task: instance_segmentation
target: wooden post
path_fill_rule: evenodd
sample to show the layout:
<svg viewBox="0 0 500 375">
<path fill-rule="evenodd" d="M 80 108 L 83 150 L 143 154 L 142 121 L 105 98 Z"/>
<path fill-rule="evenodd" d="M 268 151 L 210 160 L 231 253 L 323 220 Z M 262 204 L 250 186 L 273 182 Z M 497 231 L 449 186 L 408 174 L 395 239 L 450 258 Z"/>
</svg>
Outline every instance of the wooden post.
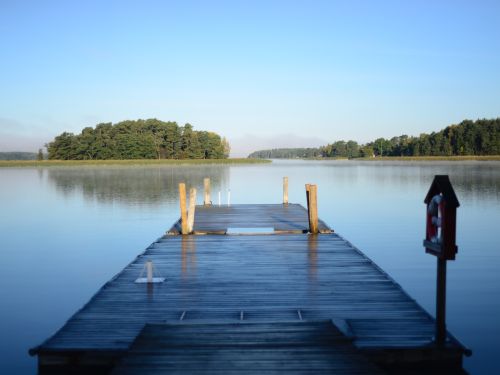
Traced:
<svg viewBox="0 0 500 375">
<path fill-rule="evenodd" d="M 438 347 L 444 347 L 446 340 L 446 273 L 447 260 L 437 256 L 437 279 L 436 302 L 436 325 L 435 340 Z"/>
<path fill-rule="evenodd" d="M 211 205 L 210 194 L 210 178 L 204 178 L 204 205 Z"/>
<path fill-rule="evenodd" d="M 186 187 L 184 183 L 179 183 L 180 208 L 181 212 L 181 233 L 184 234 L 188 234 L 187 209 L 186 211 Z"/>
<path fill-rule="evenodd" d="M 319 233 L 318 232 L 318 222 L 317 199 L 317 185 L 310 185 L 309 190 L 309 204 L 310 226 L 310 233 L 315 234 Z"/>
<path fill-rule="evenodd" d="M 310 206 L 310 194 L 309 196 L 310 190 L 310 184 L 306 184 L 305 186 L 306 194 L 307 212 L 308 216 L 309 229 L 311 227 L 311 223 Z"/>
<path fill-rule="evenodd" d="M 284 205 L 288 205 L 288 177 L 283 177 L 283 203 Z"/>
<path fill-rule="evenodd" d="M 187 216 L 188 226 L 188 233 L 193 233 L 195 215 L 196 199 L 196 191 L 195 187 L 190 189 L 189 202 L 189 207 Z"/>
</svg>

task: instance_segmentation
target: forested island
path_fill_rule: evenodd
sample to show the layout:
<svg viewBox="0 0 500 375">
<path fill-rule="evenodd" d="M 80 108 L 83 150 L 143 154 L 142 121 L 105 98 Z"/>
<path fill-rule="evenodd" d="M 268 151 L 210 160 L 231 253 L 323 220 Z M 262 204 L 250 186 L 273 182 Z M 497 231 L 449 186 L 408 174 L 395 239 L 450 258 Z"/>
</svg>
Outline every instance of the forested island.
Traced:
<svg viewBox="0 0 500 375">
<path fill-rule="evenodd" d="M 262 150 L 251 153 L 248 157 L 269 159 L 276 158 L 330 158 L 341 157 L 350 158 L 384 156 L 407 156 L 411 157 L 426 156 L 469 156 L 500 155 L 500 118 L 494 119 L 483 119 L 475 121 L 465 120 L 459 124 L 449 126 L 440 131 L 429 134 L 424 133 L 417 137 L 404 135 L 393 137 L 389 139 L 379 138 L 365 144 L 358 144 L 355 140 L 339 141 L 316 148 L 289 148 Z"/>
<path fill-rule="evenodd" d="M 53 141 L 46 145 L 48 152 L 48 159 L 59 160 L 101 160 L 158 159 L 224 159 L 229 157 L 230 148 L 228 141 L 214 132 L 194 130 L 192 125 L 188 124 L 180 126 L 175 122 L 166 122 L 155 119 L 140 120 L 129 120 L 116 123 L 101 123 L 93 127 L 85 127 L 80 134 L 76 134 L 65 132 L 55 137 Z"/>
</svg>

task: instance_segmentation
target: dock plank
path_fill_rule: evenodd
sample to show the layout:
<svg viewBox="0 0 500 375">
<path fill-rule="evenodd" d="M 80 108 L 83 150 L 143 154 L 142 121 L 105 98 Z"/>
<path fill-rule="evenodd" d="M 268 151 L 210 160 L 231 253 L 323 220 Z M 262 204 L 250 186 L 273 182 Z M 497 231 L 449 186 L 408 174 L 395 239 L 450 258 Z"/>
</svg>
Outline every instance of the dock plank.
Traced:
<svg viewBox="0 0 500 375">
<path fill-rule="evenodd" d="M 131 349 L 114 370 L 111 375 L 125 375 L 171 373 L 197 373 L 201 374 L 238 373 L 272 373 L 301 374 L 306 373 L 323 374 L 382 374 L 383 372 L 360 354 L 348 339 L 329 321 L 316 322 L 258 323 L 220 324 L 176 324 L 146 325 L 132 345 Z"/>
</svg>

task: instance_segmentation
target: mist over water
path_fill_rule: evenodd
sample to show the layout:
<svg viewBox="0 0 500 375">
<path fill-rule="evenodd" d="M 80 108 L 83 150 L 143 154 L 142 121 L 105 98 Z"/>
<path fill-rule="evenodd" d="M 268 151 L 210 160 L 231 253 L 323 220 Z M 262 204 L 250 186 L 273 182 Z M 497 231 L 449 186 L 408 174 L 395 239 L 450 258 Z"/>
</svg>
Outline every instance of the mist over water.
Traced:
<svg viewBox="0 0 500 375">
<path fill-rule="evenodd" d="M 179 216 L 177 189 L 179 181 L 198 189 L 198 204 L 202 201 L 203 177 L 210 177 L 212 184 L 212 203 L 218 204 L 219 191 L 224 205 L 230 190 L 232 203 L 282 203 L 282 176 L 289 176 L 289 201 L 305 205 L 305 183 L 317 183 L 320 218 L 375 261 L 427 310 L 434 316 L 436 258 L 425 253 L 421 243 L 425 232 L 425 207 L 423 200 L 435 174 L 449 174 L 461 205 L 458 209 L 457 242 L 459 249 L 457 260 L 448 263 L 448 294 L 447 317 L 448 329 L 475 354 L 465 361 L 465 368 L 473 374 L 500 373 L 500 365 L 497 361 L 496 339 L 500 334 L 500 240 L 500 162 L 436 162 L 276 161 L 271 164 L 243 165 L 47 168 L 0 169 L 0 342 L 0 373 L 32 374 L 36 372 L 36 359 L 28 356 L 28 349 L 39 344 L 51 335 L 107 281 L 167 230 Z"/>
</svg>

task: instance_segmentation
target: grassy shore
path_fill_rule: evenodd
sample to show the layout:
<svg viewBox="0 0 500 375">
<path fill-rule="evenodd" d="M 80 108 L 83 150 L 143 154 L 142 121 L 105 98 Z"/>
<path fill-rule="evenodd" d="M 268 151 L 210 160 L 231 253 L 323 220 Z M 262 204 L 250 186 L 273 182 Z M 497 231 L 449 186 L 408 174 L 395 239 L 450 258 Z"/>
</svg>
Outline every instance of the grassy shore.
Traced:
<svg viewBox="0 0 500 375">
<path fill-rule="evenodd" d="M 0 167 L 57 167 L 62 166 L 66 167 L 79 166 L 159 166 L 182 165 L 227 164 L 251 164 L 268 163 L 272 161 L 263 159 L 233 158 L 227 159 L 184 159 L 180 160 L 172 159 L 163 159 L 159 160 L 155 159 L 112 160 L 46 160 L 42 161 L 32 160 L 12 160 L 6 161 L 0 160 Z"/>
</svg>

